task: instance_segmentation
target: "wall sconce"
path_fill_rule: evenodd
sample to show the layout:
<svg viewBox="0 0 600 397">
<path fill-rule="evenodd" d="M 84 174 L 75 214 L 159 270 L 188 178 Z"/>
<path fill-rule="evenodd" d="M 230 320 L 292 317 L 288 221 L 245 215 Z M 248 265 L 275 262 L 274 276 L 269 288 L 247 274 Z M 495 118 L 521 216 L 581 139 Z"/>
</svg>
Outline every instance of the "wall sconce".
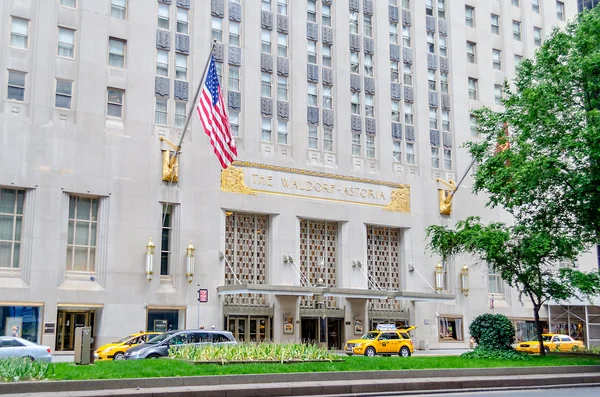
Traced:
<svg viewBox="0 0 600 397">
<path fill-rule="evenodd" d="M 151 237 L 146 247 L 146 276 L 148 281 L 151 281 L 153 277 L 154 261 L 155 248 L 155 244 L 153 242 Z"/>
<path fill-rule="evenodd" d="M 469 290 L 469 272 L 468 268 L 465 263 L 462 268 L 460 273 L 461 287 L 461 292 L 466 296 L 468 296 Z"/>
<path fill-rule="evenodd" d="M 195 248 L 192 243 L 191 240 L 189 245 L 186 249 L 186 278 L 189 283 L 191 283 L 194 275 L 194 262 Z"/>
<path fill-rule="evenodd" d="M 443 282 L 443 269 L 442 264 L 438 262 L 434 269 L 435 283 L 435 291 L 439 293 L 439 292 L 443 290 L 444 283 Z"/>
</svg>

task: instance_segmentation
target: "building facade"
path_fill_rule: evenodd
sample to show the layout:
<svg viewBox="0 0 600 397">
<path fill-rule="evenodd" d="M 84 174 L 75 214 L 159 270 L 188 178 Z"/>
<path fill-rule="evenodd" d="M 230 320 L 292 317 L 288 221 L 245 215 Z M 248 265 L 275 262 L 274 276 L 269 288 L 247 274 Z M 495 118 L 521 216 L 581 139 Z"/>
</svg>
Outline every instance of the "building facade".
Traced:
<svg viewBox="0 0 600 397">
<path fill-rule="evenodd" d="M 519 340 L 533 337 L 532 307 L 473 257 L 441 263 L 426 250 L 425 228 L 432 224 L 449 225 L 474 213 L 486 220 L 508 219 L 503 212 L 486 208 L 484 197 L 471 195 L 469 174 L 450 208 L 440 203 L 449 182 L 465 174 L 471 161 L 462 144 L 478 137 L 470 110 L 482 106 L 500 107 L 501 84 L 512 77 L 520 59 L 532 56 L 554 26 L 561 26 L 578 12 L 576 2 L 521 0 L 431 0 L 5 0 L 0 8 L 0 85 L 3 91 L 0 112 L 0 332 L 17 334 L 60 351 L 72 351 L 76 326 L 90 326 L 99 345 L 128 333 L 214 326 L 231 330 L 238 340 L 311 341 L 335 348 L 380 323 L 418 326 L 413 332 L 417 349 L 469 346 L 468 323 L 483 312 L 504 313 L 515 321 Z M 170 142 L 178 143 L 214 40 L 215 60 L 239 153 L 238 162 L 223 172 L 195 115 L 174 164 Z M 548 327 L 566 330 L 594 343 L 600 336 L 598 308 L 575 305 L 543 308 Z M 581 268 L 596 267 L 595 254 L 581 257 Z"/>
</svg>

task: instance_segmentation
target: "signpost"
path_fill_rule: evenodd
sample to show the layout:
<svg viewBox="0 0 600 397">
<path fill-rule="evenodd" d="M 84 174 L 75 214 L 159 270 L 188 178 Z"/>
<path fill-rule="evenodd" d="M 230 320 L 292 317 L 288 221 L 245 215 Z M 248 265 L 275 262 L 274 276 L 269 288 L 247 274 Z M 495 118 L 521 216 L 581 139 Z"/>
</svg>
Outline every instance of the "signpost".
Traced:
<svg viewBox="0 0 600 397">
<path fill-rule="evenodd" d="M 198 283 L 199 290 L 198 288 L 197 294 L 198 292 L 198 297 L 197 299 L 199 303 L 198 306 L 198 328 L 200 328 L 200 303 L 208 303 L 208 289 L 199 288 L 201 287 Z"/>
</svg>

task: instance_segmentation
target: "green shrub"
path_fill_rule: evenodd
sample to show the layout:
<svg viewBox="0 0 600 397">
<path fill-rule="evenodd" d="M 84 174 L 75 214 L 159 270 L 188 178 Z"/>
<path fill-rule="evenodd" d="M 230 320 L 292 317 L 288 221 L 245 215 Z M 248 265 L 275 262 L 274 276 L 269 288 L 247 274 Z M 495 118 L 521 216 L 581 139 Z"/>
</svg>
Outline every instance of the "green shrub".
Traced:
<svg viewBox="0 0 600 397">
<path fill-rule="evenodd" d="M 515 329 L 512 323 L 506 316 L 499 314 L 492 314 L 486 313 L 475 318 L 469 327 L 470 334 L 474 339 L 478 347 L 487 351 L 513 351 L 512 345 L 515 339 Z"/>
<path fill-rule="evenodd" d="M 461 357 L 471 359 L 489 359 L 512 360 L 532 360 L 531 356 L 525 353 L 518 352 L 512 349 L 508 350 L 490 350 L 479 346 L 472 351 L 468 352 L 462 354 Z"/>
<path fill-rule="evenodd" d="M 4 359 L 0 359 L 0 381 L 5 382 L 13 382 L 29 380 L 43 380 L 49 378 L 54 372 L 54 368 L 50 363 L 37 361 L 31 361 L 25 358 L 8 358 Z"/>
</svg>

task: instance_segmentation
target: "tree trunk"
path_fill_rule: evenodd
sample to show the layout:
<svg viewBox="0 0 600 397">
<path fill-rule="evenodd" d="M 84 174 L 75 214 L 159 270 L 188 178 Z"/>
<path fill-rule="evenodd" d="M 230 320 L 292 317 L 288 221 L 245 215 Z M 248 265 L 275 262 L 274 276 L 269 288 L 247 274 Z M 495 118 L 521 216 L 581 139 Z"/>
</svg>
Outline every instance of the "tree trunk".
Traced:
<svg viewBox="0 0 600 397">
<path fill-rule="evenodd" d="M 534 318 L 538 335 L 538 340 L 540 348 L 540 354 L 541 356 L 545 356 L 546 354 L 544 349 L 542 333 L 543 333 L 542 325 L 539 316 L 539 311 L 541 307 L 541 306 L 534 302 L 532 302 L 534 307 Z"/>
</svg>

